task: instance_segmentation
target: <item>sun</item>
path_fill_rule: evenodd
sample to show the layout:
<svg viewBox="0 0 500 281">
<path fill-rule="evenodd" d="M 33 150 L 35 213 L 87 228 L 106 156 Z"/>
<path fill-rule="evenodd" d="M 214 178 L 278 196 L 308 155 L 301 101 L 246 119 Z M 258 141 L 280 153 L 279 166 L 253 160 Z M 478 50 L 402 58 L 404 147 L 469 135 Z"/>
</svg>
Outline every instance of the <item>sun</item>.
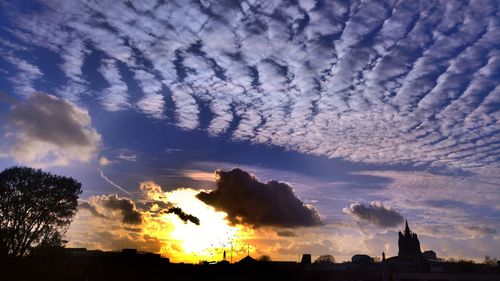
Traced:
<svg viewBox="0 0 500 281">
<path fill-rule="evenodd" d="M 161 244 L 159 252 L 174 262 L 180 262 L 197 263 L 201 261 L 221 261 L 225 251 L 228 260 L 232 257 L 236 259 L 241 256 L 241 245 L 248 245 L 247 241 L 253 237 L 253 230 L 247 226 L 229 223 L 226 212 L 219 211 L 201 201 L 196 197 L 201 191 L 189 188 L 180 188 L 170 191 L 163 191 L 159 185 L 151 181 L 146 181 L 141 183 L 140 189 L 145 192 L 146 199 L 155 202 L 161 201 L 166 204 L 178 207 L 185 213 L 199 218 L 199 224 L 183 221 L 175 213 L 159 212 L 160 204 L 153 204 L 149 211 L 145 212 L 143 217 L 144 221 L 143 234 Z"/>
<path fill-rule="evenodd" d="M 189 262 L 198 262 L 203 260 L 210 261 L 221 260 L 224 251 L 230 251 L 231 243 L 240 238 L 243 234 L 243 228 L 238 226 L 233 226 L 228 223 L 226 219 L 226 213 L 217 211 L 196 198 L 199 191 L 191 189 L 175 189 L 177 190 L 165 193 L 165 199 L 179 207 L 185 212 L 193 215 L 199 218 L 201 224 L 186 223 L 181 220 L 174 214 L 167 214 L 163 215 L 163 219 L 170 222 L 172 227 L 167 231 L 169 232 L 166 236 L 176 248 L 177 252 L 174 258 L 180 261 Z M 167 257 L 170 249 L 164 249 L 164 253 Z"/>
</svg>

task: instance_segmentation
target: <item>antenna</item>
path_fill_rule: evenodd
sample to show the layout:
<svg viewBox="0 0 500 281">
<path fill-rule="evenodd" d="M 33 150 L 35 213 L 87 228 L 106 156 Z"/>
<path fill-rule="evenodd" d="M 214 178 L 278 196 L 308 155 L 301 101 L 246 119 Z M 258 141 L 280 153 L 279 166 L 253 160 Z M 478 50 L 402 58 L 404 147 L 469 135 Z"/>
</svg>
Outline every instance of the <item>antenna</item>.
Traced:
<svg viewBox="0 0 500 281">
<path fill-rule="evenodd" d="M 247 242 L 247 256 L 249 256 L 249 245 Z"/>
<path fill-rule="evenodd" d="M 231 265 L 233 262 L 233 241 L 231 240 L 230 244 L 231 242 L 231 255 L 230 253 L 231 259 Z"/>
</svg>

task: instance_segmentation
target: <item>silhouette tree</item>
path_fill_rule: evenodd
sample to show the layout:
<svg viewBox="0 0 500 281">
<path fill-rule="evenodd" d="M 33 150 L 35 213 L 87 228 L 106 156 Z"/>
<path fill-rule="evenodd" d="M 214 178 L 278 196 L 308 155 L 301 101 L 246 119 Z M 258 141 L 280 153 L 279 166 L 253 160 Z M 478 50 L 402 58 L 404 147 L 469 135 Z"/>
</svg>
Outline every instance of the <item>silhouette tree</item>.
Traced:
<svg viewBox="0 0 500 281">
<path fill-rule="evenodd" d="M 34 248 L 41 246 L 59 246 L 64 244 L 63 236 L 76 210 L 78 196 L 81 192 L 81 184 L 72 178 L 59 176 L 28 167 L 12 167 L 0 172 L 0 255 L 17 256 L 23 256 L 27 254 Z"/>
<path fill-rule="evenodd" d="M 335 258 L 331 255 L 320 255 L 314 262 L 314 263 L 325 264 L 331 264 L 335 263 Z"/>
<path fill-rule="evenodd" d="M 485 256 L 483 263 L 488 266 L 496 266 L 498 262 L 498 259 L 494 258 L 491 258 L 491 257 L 487 255 L 488 256 Z"/>
<path fill-rule="evenodd" d="M 260 262 L 271 262 L 272 260 L 270 256 L 267 255 L 263 255 L 259 257 L 258 260 Z"/>
</svg>

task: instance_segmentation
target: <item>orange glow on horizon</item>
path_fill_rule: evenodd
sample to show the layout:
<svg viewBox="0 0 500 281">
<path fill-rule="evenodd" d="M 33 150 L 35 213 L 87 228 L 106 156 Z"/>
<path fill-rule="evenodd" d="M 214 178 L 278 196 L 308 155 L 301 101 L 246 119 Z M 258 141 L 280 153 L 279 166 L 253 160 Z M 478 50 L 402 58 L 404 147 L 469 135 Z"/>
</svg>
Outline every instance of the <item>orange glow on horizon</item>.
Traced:
<svg viewBox="0 0 500 281">
<path fill-rule="evenodd" d="M 180 208 L 186 213 L 196 216 L 200 221 L 199 225 L 189 222 L 184 222 L 177 216 L 171 213 L 155 215 L 151 212 L 146 215 L 144 220 L 143 233 L 159 239 L 163 244 L 160 251 L 162 255 L 169 258 L 173 262 L 197 263 L 201 261 L 221 261 L 226 250 L 226 259 L 230 261 L 232 247 L 233 262 L 238 260 L 246 253 L 244 249 L 245 241 L 252 238 L 253 230 L 244 226 L 231 224 L 227 221 L 225 212 L 218 211 L 196 198 L 199 190 L 184 188 L 178 189 L 168 192 L 163 192 L 159 186 L 152 182 L 145 182 L 142 189 L 146 191 L 148 198 L 171 203 Z M 152 206 L 152 210 L 159 206 Z"/>
</svg>

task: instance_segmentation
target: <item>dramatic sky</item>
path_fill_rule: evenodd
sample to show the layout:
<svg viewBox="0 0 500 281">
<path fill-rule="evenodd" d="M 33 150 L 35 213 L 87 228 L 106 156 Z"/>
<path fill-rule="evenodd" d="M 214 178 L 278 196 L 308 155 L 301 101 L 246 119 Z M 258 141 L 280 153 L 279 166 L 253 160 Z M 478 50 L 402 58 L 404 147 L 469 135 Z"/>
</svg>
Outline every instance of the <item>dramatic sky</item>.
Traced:
<svg viewBox="0 0 500 281">
<path fill-rule="evenodd" d="M 433 249 L 441 257 L 481 258 L 500 255 L 500 2 L 496 0 L 444 1 L 387 0 L 359 1 L 355 0 L 223 1 L 210 0 L 48 1 L 6 1 L 0 1 L 0 169 L 15 165 L 25 165 L 76 178 L 84 185 L 78 212 L 68 232 L 69 246 L 113 250 L 129 247 L 161 253 L 176 261 L 218 260 L 233 245 L 233 255 L 239 259 L 249 250 L 253 256 L 266 254 L 277 260 L 296 260 L 302 253 L 331 254 L 341 261 L 357 253 L 397 255 L 397 232 L 407 218 L 420 239 L 423 250 Z"/>
</svg>

